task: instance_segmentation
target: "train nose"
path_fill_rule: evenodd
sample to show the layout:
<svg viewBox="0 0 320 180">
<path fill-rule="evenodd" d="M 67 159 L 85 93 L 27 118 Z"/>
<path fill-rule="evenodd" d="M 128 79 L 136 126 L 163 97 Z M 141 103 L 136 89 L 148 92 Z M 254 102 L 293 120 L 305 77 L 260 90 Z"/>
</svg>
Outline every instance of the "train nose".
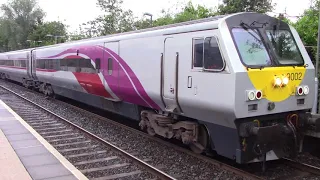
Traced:
<svg viewBox="0 0 320 180">
<path fill-rule="evenodd" d="M 248 71 L 248 75 L 251 82 L 255 90 L 261 90 L 263 94 L 263 98 L 271 102 L 281 102 L 286 100 L 292 96 L 299 95 L 297 96 L 306 95 L 309 93 L 309 87 L 305 86 L 307 84 L 302 84 L 305 75 L 306 69 L 303 67 L 275 67 L 271 68 L 257 69 L 252 69 Z"/>
</svg>

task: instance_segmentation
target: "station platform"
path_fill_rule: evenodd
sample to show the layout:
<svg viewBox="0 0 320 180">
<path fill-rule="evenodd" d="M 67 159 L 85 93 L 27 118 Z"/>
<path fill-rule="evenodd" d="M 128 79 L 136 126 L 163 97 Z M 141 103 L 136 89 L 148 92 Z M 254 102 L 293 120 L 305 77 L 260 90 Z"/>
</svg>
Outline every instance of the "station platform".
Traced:
<svg viewBox="0 0 320 180">
<path fill-rule="evenodd" d="M 0 100 L 0 180 L 53 180 L 63 180 L 88 179 L 43 138 L 17 114 L 9 107 L 4 102 Z"/>
</svg>

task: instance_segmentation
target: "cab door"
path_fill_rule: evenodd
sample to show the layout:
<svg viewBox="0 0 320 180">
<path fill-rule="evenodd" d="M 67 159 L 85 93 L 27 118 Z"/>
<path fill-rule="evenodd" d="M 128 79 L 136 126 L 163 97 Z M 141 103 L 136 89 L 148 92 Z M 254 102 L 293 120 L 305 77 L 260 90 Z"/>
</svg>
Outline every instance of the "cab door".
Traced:
<svg viewBox="0 0 320 180">
<path fill-rule="evenodd" d="M 171 112 L 176 111 L 181 112 L 181 109 L 179 105 L 178 98 L 178 84 L 179 76 L 178 78 L 179 72 L 179 53 L 177 47 L 177 40 L 172 37 L 169 37 L 165 39 L 164 44 L 164 56 L 162 62 L 162 69 L 161 67 L 162 75 L 162 96 L 163 100 L 166 110 Z"/>
</svg>

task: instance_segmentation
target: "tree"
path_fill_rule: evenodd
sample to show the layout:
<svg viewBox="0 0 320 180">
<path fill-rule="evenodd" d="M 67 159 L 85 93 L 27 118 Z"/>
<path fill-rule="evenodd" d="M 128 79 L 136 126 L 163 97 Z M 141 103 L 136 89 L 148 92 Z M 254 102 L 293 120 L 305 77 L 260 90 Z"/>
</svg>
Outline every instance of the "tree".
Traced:
<svg viewBox="0 0 320 180">
<path fill-rule="evenodd" d="M 0 18 L 0 52 L 5 52 L 9 50 L 9 38 L 8 34 L 10 34 L 10 24 L 8 24 L 9 22 L 2 18 Z"/>
<path fill-rule="evenodd" d="M 74 41 L 84 39 L 89 38 L 89 37 L 82 33 L 81 30 L 81 26 L 79 27 L 80 31 L 81 32 L 76 31 L 69 34 L 68 35 L 68 41 Z"/>
<path fill-rule="evenodd" d="M 117 33 L 131 31 L 135 29 L 134 25 L 134 21 L 133 12 L 130 10 L 122 10 L 121 6 L 123 2 L 122 0 L 98 0 L 97 4 L 105 14 L 101 16 L 100 16 L 93 20 L 83 24 L 83 32 L 85 32 L 89 37 L 98 36 Z"/>
<path fill-rule="evenodd" d="M 42 41 L 41 45 L 50 45 L 55 43 L 55 37 L 53 36 L 65 36 L 65 38 L 63 38 L 59 41 L 57 42 L 65 42 L 65 41 L 67 37 L 67 26 L 61 22 L 57 21 L 54 21 L 50 22 L 46 22 L 40 25 L 36 26 L 36 28 L 29 34 L 28 39 L 32 41 L 33 42 Z M 49 35 L 54 35 L 52 36 L 47 36 Z"/>
<path fill-rule="evenodd" d="M 168 11 L 162 10 L 162 15 L 157 19 L 153 22 L 153 26 L 161 26 L 170 24 L 177 23 L 194 20 L 203 18 L 207 18 L 215 15 L 216 13 L 215 11 L 206 7 L 201 5 L 196 5 L 198 6 L 193 5 L 191 1 L 189 1 L 189 2 L 181 7 L 181 11 L 176 12 L 172 13 Z M 150 23 L 148 21 L 142 20 L 138 20 L 140 21 L 136 21 L 136 27 L 139 29 L 150 27 Z"/>
<path fill-rule="evenodd" d="M 4 12 L 2 24 L 6 30 L 3 32 L 5 37 L 8 37 L 8 45 L 11 50 L 23 48 L 27 48 L 27 39 L 30 33 L 35 29 L 37 25 L 42 24 L 43 18 L 45 14 L 41 8 L 38 5 L 36 0 L 11 0 L 6 4 L 2 4 L 1 9 Z"/>
<path fill-rule="evenodd" d="M 312 60 L 315 61 L 316 51 L 318 33 L 318 29 L 319 13 L 318 9 L 320 2 L 319 0 L 316 0 L 310 8 L 304 11 L 303 15 L 298 20 L 293 26 L 295 27 L 301 38 L 305 46 L 308 46 L 307 50 Z"/>
<path fill-rule="evenodd" d="M 272 4 L 272 0 L 223 0 L 223 4 L 218 7 L 218 13 L 221 14 L 228 14 L 240 12 L 255 12 L 264 13 L 269 12 L 273 10 L 276 4 Z"/>
<path fill-rule="evenodd" d="M 204 6 L 198 5 L 199 6 L 194 6 L 190 0 L 185 6 L 184 6 L 182 11 L 174 15 L 174 22 L 177 23 L 182 22 L 199 19 L 203 18 L 207 18 L 216 14 L 212 9 L 209 9 Z"/>
</svg>

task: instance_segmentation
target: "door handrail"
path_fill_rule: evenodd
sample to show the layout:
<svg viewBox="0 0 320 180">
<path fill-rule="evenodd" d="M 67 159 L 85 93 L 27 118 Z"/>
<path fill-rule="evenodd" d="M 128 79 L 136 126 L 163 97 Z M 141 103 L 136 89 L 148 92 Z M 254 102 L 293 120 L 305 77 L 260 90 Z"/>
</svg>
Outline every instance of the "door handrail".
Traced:
<svg viewBox="0 0 320 180">
<path fill-rule="evenodd" d="M 179 109 L 179 110 L 182 114 L 183 112 L 178 99 L 178 89 L 179 91 L 178 87 L 179 71 L 179 52 L 176 52 L 176 85 L 175 83 L 176 87 L 176 94 L 175 94 L 177 105 Z"/>
<path fill-rule="evenodd" d="M 160 70 L 160 92 L 161 100 L 164 106 L 165 109 L 166 107 L 166 106 L 163 96 L 163 89 L 164 91 L 163 87 L 164 81 L 163 64 L 164 63 L 163 60 L 164 55 L 165 54 L 161 53 L 161 56 L 160 61 L 161 59 L 160 63 L 161 61 Z"/>
</svg>

